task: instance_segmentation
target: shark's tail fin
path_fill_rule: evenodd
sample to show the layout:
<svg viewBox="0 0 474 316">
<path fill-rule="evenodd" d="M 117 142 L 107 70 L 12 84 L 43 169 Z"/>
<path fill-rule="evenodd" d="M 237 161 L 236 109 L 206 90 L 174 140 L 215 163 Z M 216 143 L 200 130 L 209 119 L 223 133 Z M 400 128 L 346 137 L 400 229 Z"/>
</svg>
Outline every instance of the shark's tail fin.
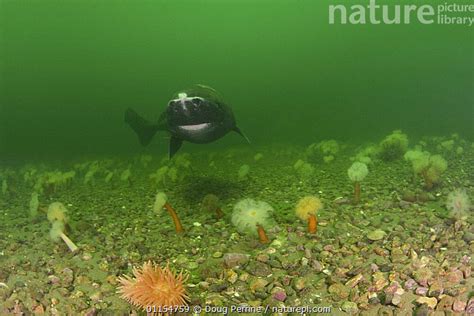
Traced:
<svg viewBox="0 0 474 316">
<path fill-rule="evenodd" d="M 142 117 L 136 112 L 132 109 L 128 108 L 125 112 L 125 121 L 135 132 L 138 136 L 140 143 L 144 146 L 148 145 L 151 141 L 156 132 L 159 130 L 159 126 L 150 122 Z"/>
</svg>

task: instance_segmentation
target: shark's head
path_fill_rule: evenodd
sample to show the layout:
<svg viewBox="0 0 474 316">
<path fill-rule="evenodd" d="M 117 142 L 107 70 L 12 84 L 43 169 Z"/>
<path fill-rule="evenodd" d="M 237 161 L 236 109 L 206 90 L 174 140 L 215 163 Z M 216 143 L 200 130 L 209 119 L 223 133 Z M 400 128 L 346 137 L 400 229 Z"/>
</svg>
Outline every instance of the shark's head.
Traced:
<svg viewBox="0 0 474 316">
<path fill-rule="evenodd" d="M 176 98 L 172 99 L 168 102 L 167 114 L 169 123 L 176 126 L 195 125 L 217 122 L 223 118 L 222 110 L 218 104 L 201 96 L 195 95 L 190 95 L 184 92 L 178 93 Z"/>
</svg>

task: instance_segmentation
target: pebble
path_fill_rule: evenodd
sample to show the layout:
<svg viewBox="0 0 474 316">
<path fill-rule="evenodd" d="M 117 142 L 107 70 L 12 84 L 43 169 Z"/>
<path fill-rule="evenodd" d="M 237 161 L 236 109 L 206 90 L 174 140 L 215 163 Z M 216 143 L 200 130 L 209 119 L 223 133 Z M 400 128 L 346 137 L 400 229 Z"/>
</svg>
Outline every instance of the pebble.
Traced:
<svg viewBox="0 0 474 316">
<path fill-rule="evenodd" d="M 391 259 L 393 263 L 399 263 L 403 262 L 408 259 L 408 257 L 404 255 L 404 253 L 402 249 L 397 247 L 398 248 L 393 248 L 391 252 Z"/>
<path fill-rule="evenodd" d="M 393 309 L 388 306 L 383 306 L 379 308 L 377 312 L 377 315 L 382 316 L 389 316 L 393 315 Z"/>
<path fill-rule="evenodd" d="M 220 258 L 224 255 L 221 253 L 223 252 L 217 251 L 213 253 L 212 256 L 214 258 Z"/>
<path fill-rule="evenodd" d="M 285 301 L 287 297 L 287 295 L 284 289 L 280 288 L 277 287 L 272 290 L 273 296 L 274 299 L 281 302 Z"/>
<path fill-rule="evenodd" d="M 247 272 L 248 272 L 256 276 L 263 277 L 264 277 L 268 276 L 272 274 L 272 270 L 270 266 L 264 263 L 256 261 L 251 261 L 246 268 Z"/>
<path fill-rule="evenodd" d="M 331 256 L 331 253 L 325 250 L 324 250 L 320 252 L 320 256 L 323 258 L 325 258 Z"/>
<path fill-rule="evenodd" d="M 51 284 L 58 284 L 60 282 L 60 278 L 54 275 L 49 275 L 48 278 L 48 282 Z"/>
<path fill-rule="evenodd" d="M 398 282 L 394 281 L 384 290 L 385 296 L 385 303 L 388 304 L 398 305 L 401 301 L 401 295 L 405 294 L 403 289 Z"/>
<path fill-rule="evenodd" d="M 415 280 L 411 278 L 409 278 L 405 283 L 404 285 L 405 289 L 410 290 L 412 290 L 416 288 L 417 286 L 417 284 Z"/>
<path fill-rule="evenodd" d="M 372 272 L 376 272 L 379 271 L 379 268 L 377 264 L 373 263 L 371 263 L 370 268 L 370 269 Z"/>
<path fill-rule="evenodd" d="M 114 275 L 108 275 L 106 278 L 106 280 L 109 284 L 114 285 L 118 284 L 117 283 L 117 277 Z"/>
<path fill-rule="evenodd" d="M 388 255 L 388 251 L 387 250 L 380 247 L 375 247 L 373 250 L 377 255 L 382 256 L 384 257 Z"/>
<path fill-rule="evenodd" d="M 276 268 L 282 268 L 282 264 L 279 261 L 272 259 L 268 261 L 268 263 L 271 267 Z"/>
<path fill-rule="evenodd" d="M 227 289 L 228 285 L 225 283 L 214 283 L 216 284 L 211 284 L 209 287 L 209 291 L 214 292 L 221 292 Z"/>
<path fill-rule="evenodd" d="M 372 231 L 367 234 L 367 238 L 372 241 L 377 241 L 383 239 L 386 235 L 386 233 L 382 230 L 376 230 Z"/>
<path fill-rule="evenodd" d="M 428 283 L 428 281 L 432 278 L 433 274 L 431 270 L 427 268 L 421 268 L 417 270 L 413 273 L 413 275 L 414 279 L 421 285 L 424 287 L 427 287 Z"/>
<path fill-rule="evenodd" d="M 292 285 L 295 290 L 299 291 L 303 290 L 306 286 L 305 282 L 306 283 L 304 278 L 302 278 L 298 277 L 298 278 L 293 279 Z"/>
<path fill-rule="evenodd" d="M 270 257 L 268 254 L 261 253 L 256 256 L 256 260 L 261 262 L 265 263 L 269 261 Z"/>
<path fill-rule="evenodd" d="M 385 277 L 384 273 L 380 272 L 375 272 L 373 275 L 373 291 L 377 292 L 383 289 L 383 288 L 389 284 Z"/>
<path fill-rule="evenodd" d="M 313 269 L 317 272 L 321 272 L 324 268 L 321 262 L 317 260 L 311 260 L 311 264 L 310 264 L 312 269 Z"/>
<path fill-rule="evenodd" d="M 379 266 L 379 270 L 382 272 L 388 272 L 392 271 L 392 265 L 388 264 L 382 264 Z"/>
<path fill-rule="evenodd" d="M 453 311 L 459 313 L 465 311 L 467 303 L 463 301 L 458 299 L 455 299 L 453 305 Z"/>
<path fill-rule="evenodd" d="M 391 303 L 396 306 L 399 306 L 402 300 L 402 296 L 397 294 L 394 294 L 393 299 L 392 297 Z"/>
<path fill-rule="evenodd" d="M 327 244 L 329 245 L 324 245 L 323 248 L 323 250 L 331 252 L 334 251 L 334 246 L 331 244 Z"/>
<path fill-rule="evenodd" d="M 463 272 L 460 270 L 456 270 L 448 273 L 446 277 L 448 282 L 453 283 L 451 284 L 456 285 L 460 283 L 463 279 Z"/>
<path fill-rule="evenodd" d="M 434 314 L 426 304 L 422 304 L 419 308 L 417 308 L 414 315 L 417 316 L 429 316 L 433 314 Z M 444 316 L 444 313 L 443 314 Z"/>
<path fill-rule="evenodd" d="M 368 303 L 374 305 L 380 304 L 380 299 L 377 295 L 377 294 L 373 292 L 369 292 L 368 295 Z"/>
<path fill-rule="evenodd" d="M 246 282 L 249 278 L 250 277 L 249 273 L 245 272 L 244 272 L 239 276 L 239 280 L 243 282 Z"/>
<path fill-rule="evenodd" d="M 336 283 L 329 286 L 328 291 L 335 296 L 340 299 L 347 299 L 347 298 L 349 295 L 349 289 L 345 286 L 344 285 L 339 283 Z"/>
<path fill-rule="evenodd" d="M 94 307 L 91 308 L 87 311 L 86 312 L 84 315 L 85 316 L 94 316 L 98 315 L 98 310 Z"/>
<path fill-rule="evenodd" d="M 349 270 L 347 273 L 348 276 L 351 277 L 357 276 L 359 274 L 363 273 L 363 272 L 368 270 L 368 268 L 366 267 L 361 266 L 357 266 Z"/>
<path fill-rule="evenodd" d="M 471 267 L 469 266 L 463 266 L 459 269 L 463 272 L 464 278 L 468 279 L 471 275 Z"/>
<path fill-rule="evenodd" d="M 93 293 L 89 298 L 93 301 L 98 301 L 102 299 L 102 294 L 99 290 L 98 292 Z"/>
<path fill-rule="evenodd" d="M 363 275 L 360 273 L 359 273 L 348 281 L 347 281 L 345 285 L 351 288 L 353 288 L 363 279 Z"/>
<path fill-rule="evenodd" d="M 64 268 L 61 272 L 61 285 L 64 287 L 71 285 L 74 279 L 74 271 L 69 268 Z"/>
<path fill-rule="evenodd" d="M 454 301 L 453 297 L 445 295 L 443 295 L 443 296 L 440 300 L 436 308 L 438 310 L 450 311 L 452 308 Z"/>
<path fill-rule="evenodd" d="M 474 314 L 474 297 L 472 298 L 468 301 L 467 306 L 465 310 L 467 314 L 472 315 L 470 314 Z"/>
<path fill-rule="evenodd" d="M 41 304 L 38 305 L 33 308 L 33 314 L 37 315 L 41 315 L 45 313 L 45 310 L 43 305 Z"/>
<path fill-rule="evenodd" d="M 443 288 L 441 282 L 436 280 L 431 285 L 428 292 L 428 296 L 433 297 L 439 297 L 442 293 L 443 295 Z"/>
<path fill-rule="evenodd" d="M 359 310 L 357 304 L 354 302 L 346 301 L 342 304 L 341 308 L 343 311 L 352 315 L 355 314 L 357 314 Z"/>
<path fill-rule="evenodd" d="M 200 266 L 199 265 L 198 263 L 194 261 L 189 261 L 191 262 L 188 262 L 187 266 L 186 264 L 187 269 L 192 270 L 196 269 Z"/>
<path fill-rule="evenodd" d="M 271 244 L 272 247 L 279 248 L 283 246 L 281 245 L 283 245 L 281 241 L 277 239 L 276 239 L 272 241 Z"/>
<path fill-rule="evenodd" d="M 422 304 L 426 304 L 430 309 L 434 309 L 436 306 L 438 302 L 436 298 L 434 297 L 419 297 L 416 301 L 417 303 Z"/>
<path fill-rule="evenodd" d="M 426 295 L 428 291 L 428 288 L 424 287 L 418 287 L 417 289 L 416 287 L 415 293 L 418 295 Z"/>
<path fill-rule="evenodd" d="M 259 300 L 252 300 L 248 302 L 249 306 L 254 307 L 262 306 L 261 305 L 262 302 Z"/>
<path fill-rule="evenodd" d="M 238 274 L 233 270 L 228 270 L 227 273 L 227 280 L 232 284 L 233 284 L 237 281 L 238 277 Z"/>
<path fill-rule="evenodd" d="M 271 254 L 272 254 L 276 253 L 276 249 L 272 247 L 268 247 L 266 250 L 266 253 L 270 255 Z"/>
<path fill-rule="evenodd" d="M 249 286 L 251 291 L 254 292 L 261 290 L 263 290 L 268 283 L 269 283 L 266 279 L 260 278 L 256 278 L 252 282 L 251 281 Z"/>
<path fill-rule="evenodd" d="M 223 257 L 224 261 L 224 265 L 228 268 L 232 268 L 238 266 L 245 265 L 249 260 L 249 255 L 241 253 L 225 253 Z"/>
</svg>

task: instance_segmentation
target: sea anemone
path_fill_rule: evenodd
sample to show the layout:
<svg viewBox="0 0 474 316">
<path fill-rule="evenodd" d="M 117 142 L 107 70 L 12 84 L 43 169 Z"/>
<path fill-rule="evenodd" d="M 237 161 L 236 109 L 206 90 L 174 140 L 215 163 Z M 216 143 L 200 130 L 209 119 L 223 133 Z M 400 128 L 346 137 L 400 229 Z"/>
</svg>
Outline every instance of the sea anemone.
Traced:
<svg viewBox="0 0 474 316">
<path fill-rule="evenodd" d="M 52 227 L 50 231 L 50 236 L 52 240 L 56 242 L 60 239 L 62 239 L 66 244 L 70 250 L 71 252 L 75 252 L 78 248 L 72 241 L 65 233 L 65 226 L 64 222 L 58 221 L 53 221 L 52 223 Z"/>
<path fill-rule="evenodd" d="M 298 217 L 303 220 L 308 221 L 308 233 L 316 233 L 317 229 L 317 213 L 323 206 L 323 205 L 320 199 L 314 196 L 306 196 L 298 201 L 296 205 L 295 212 Z"/>
<path fill-rule="evenodd" d="M 219 199 L 216 195 L 212 194 L 207 194 L 203 199 L 201 204 L 202 206 L 202 210 L 210 212 L 214 212 L 216 213 L 216 217 L 219 218 L 223 217 L 224 214 L 221 209 L 219 205 Z"/>
<path fill-rule="evenodd" d="M 269 240 L 264 230 L 270 226 L 270 216 L 274 209 L 267 203 L 262 201 L 257 201 L 250 199 L 243 199 L 237 203 L 234 207 L 232 215 L 232 222 L 241 233 L 250 233 L 252 234 L 257 233 L 261 243 L 268 243 Z"/>
<path fill-rule="evenodd" d="M 246 164 L 244 164 L 239 168 L 238 175 L 238 180 L 241 181 L 247 180 L 249 175 L 250 170 L 250 166 Z"/>
<path fill-rule="evenodd" d="M 293 166 L 294 169 L 301 178 L 306 179 L 307 179 L 311 178 L 314 173 L 314 168 L 311 164 L 300 159 L 298 160 L 297 160 Z"/>
<path fill-rule="evenodd" d="M 441 156 L 439 155 L 434 155 L 430 157 L 429 164 L 429 168 L 422 173 L 423 177 L 425 181 L 425 186 L 427 189 L 431 189 L 432 187 L 440 182 L 440 177 L 443 172 L 447 169 L 447 163 L 445 159 Z"/>
<path fill-rule="evenodd" d="M 379 148 L 378 148 L 374 145 L 367 145 L 367 146 L 358 151 L 356 155 L 350 158 L 352 159 L 350 160 L 357 161 L 364 163 L 368 165 L 372 163 L 374 158 L 379 154 Z"/>
<path fill-rule="evenodd" d="M 154 313 L 156 309 L 158 315 L 168 315 L 173 313 L 165 311 L 169 308 L 174 308 L 178 306 L 187 306 L 187 302 L 189 298 L 186 292 L 184 285 L 188 278 L 188 274 L 176 273 L 169 268 L 169 262 L 164 269 L 156 264 L 149 261 L 144 264 L 142 268 L 134 268 L 133 271 L 134 278 L 125 275 L 118 278 L 119 286 L 118 291 L 121 295 L 121 297 L 136 307 L 141 308 L 149 312 L 150 308 Z"/>
<path fill-rule="evenodd" d="M 399 130 L 395 130 L 391 134 L 387 136 L 380 142 L 379 147 L 379 154 L 382 159 L 386 161 L 390 161 L 398 159 L 402 157 L 407 150 L 408 146 L 408 139 L 407 135 L 403 133 Z"/>
<path fill-rule="evenodd" d="M 128 185 L 132 185 L 131 175 L 132 175 L 130 168 L 129 166 L 128 168 L 123 171 L 120 175 L 120 180 L 127 183 Z"/>
<path fill-rule="evenodd" d="M 470 208 L 471 204 L 468 196 L 465 190 L 458 189 L 448 194 L 446 205 L 447 209 L 450 211 L 452 218 L 459 219 L 466 215 L 466 213 Z"/>
<path fill-rule="evenodd" d="M 324 140 L 318 143 L 314 143 L 308 146 L 305 152 L 307 159 L 314 161 L 320 160 L 322 159 L 325 163 L 329 163 L 333 161 L 340 150 L 340 146 L 336 140 Z"/>
<path fill-rule="evenodd" d="M 46 190 L 47 194 L 51 194 L 55 192 L 59 187 L 64 186 L 70 184 L 70 183 L 75 176 L 76 175 L 75 171 L 63 172 L 58 171 L 54 171 L 52 172 L 48 172 L 42 175 L 43 179 L 42 178 L 43 185 Z"/>
<path fill-rule="evenodd" d="M 39 193 L 33 192 L 31 196 L 31 199 L 29 204 L 30 212 L 30 216 L 32 217 L 36 217 L 38 212 L 39 207 L 39 203 L 38 194 Z"/>
<path fill-rule="evenodd" d="M 258 153 L 254 155 L 254 161 L 257 162 L 261 160 L 263 158 L 263 154 L 262 153 Z"/>
<path fill-rule="evenodd" d="M 158 192 L 155 198 L 153 209 L 156 212 L 161 212 L 161 211 L 164 207 L 168 212 L 172 219 L 175 225 L 176 232 L 180 233 L 184 231 L 180 220 L 176 212 L 172 206 L 167 202 L 167 197 L 165 193 L 163 192 Z"/>
<path fill-rule="evenodd" d="M 66 208 L 61 202 L 54 202 L 49 205 L 47 212 L 47 217 L 50 222 L 58 221 L 60 222 L 67 223 L 68 219 L 66 214 L 68 210 Z"/>
<path fill-rule="evenodd" d="M 440 182 L 440 177 L 443 172 L 447 169 L 447 162 L 442 156 L 438 155 L 432 155 L 426 151 L 414 150 L 410 150 L 405 153 L 404 158 L 412 163 L 412 167 L 415 175 L 419 175 L 423 177 L 426 189 L 431 189 L 435 185 Z"/>
<path fill-rule="evenodd" d="M 351 166 L 348 170 L 348 176 L 353 183 L 354 181 L 354 203 L 356 203 L 357 204 L 360 200 L 360 182 L 364 180 L 368 173 L 369 172 L 366 164 L 356 161 Z"/>
</svg>

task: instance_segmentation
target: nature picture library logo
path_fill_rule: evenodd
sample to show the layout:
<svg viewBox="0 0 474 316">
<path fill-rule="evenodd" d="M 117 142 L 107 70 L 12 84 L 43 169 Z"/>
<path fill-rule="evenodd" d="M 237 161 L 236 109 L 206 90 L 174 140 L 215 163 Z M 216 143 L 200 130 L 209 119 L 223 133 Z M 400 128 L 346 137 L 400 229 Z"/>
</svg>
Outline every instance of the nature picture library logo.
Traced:
<svg viewBox="0 0 474 316">
<path fill-rule="evenodd" d="M 441 2 L 438 4 L 423 4 L 418 0 L 409 0 L 402 4 L 393 1 L 389 1 L 365 0 L 349 0 L 342 2 L 339 0 L 335 3 L 329 5 L 329 24 L 371 24 L 375 25 L 386 24 L 409 24 L 416 23 L 428 25 L 436 24 L 441 25 L 459 25 L 471 27 L 474 23 L 474 3 L 470 3 Z"/>
</svg>

